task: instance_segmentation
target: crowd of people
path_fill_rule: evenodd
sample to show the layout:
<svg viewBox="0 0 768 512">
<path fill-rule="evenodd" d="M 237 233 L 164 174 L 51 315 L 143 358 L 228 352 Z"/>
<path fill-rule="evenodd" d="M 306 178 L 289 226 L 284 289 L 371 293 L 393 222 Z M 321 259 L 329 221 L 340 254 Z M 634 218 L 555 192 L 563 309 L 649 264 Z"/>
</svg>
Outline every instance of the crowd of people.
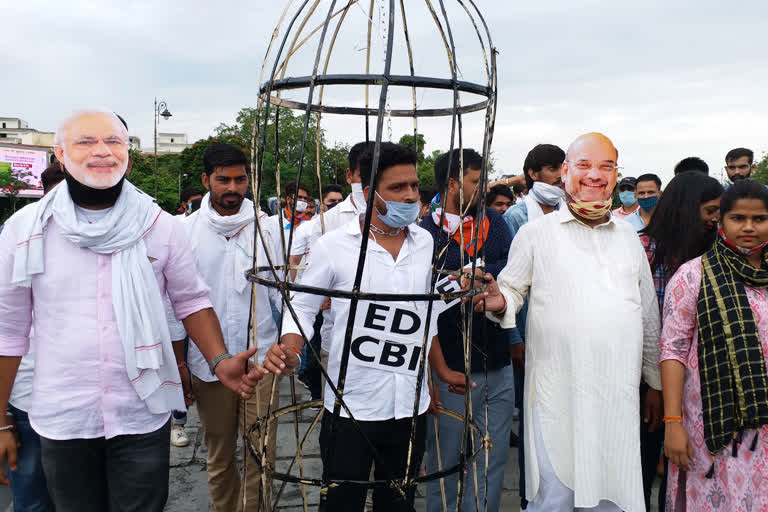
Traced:
<svg viewBox="0 0 768 512">
<path fill-rule="evenodd" d="M 351 147 L 346 178 L 351 194 L 338 185 L 323 185 L 316 200 L 304 183 L 287 182 L 273 204 L 251 199 L 247 156 L 237 147 L 216 142 L 204 152 L 202 188 L 185 190 L 175 218 L 131 184 L 127 124 L 113 112 L 89 108 L 67 116 L 56 131 L 56 162 L 42 174 L 46 196 L 10 217 L 0 235 L 0 458 L 0 483 L 12 485 L 15 511 L 162 511 L 168 498 L 169 445 L 185 446 L 186 407 L 196 404 L 204 431 L 211 511 L 255 510 L 271 500 L 270 468 L 275 467 L 277 422 L 251 437 L 262 460 L 247 457 L 240 472 L 236 458 L 236 440 L 280 404 L 279 380 L 296 372 L 322 417 L 319 436 L 324 482 L 320 510 L 363 511 L 368 492 L 361 482 L 380 481 L 371 494 L 373 511 L 412 511 L 418 475 L 446 473 L 426 483 L 427 510 L 500 510 L 510 444 L 518 446 L 521 508 L 534 512 L 584 510 L 637 512 L 650 509 L 651 489 L 658 474 L 663 475 L 658 507 L 671 511 L 743 511 L 768 509 L 768 269 L 768 188 L 749 178 L 755 167 L 753 151 L 740 147 L 725 154 L 728 187 L 709 176 L 707 164 L 694 156 L 680 161 L 666 187 L 656 173 L 619 177 L 619 151 L 606 135 L 588 132 L 567 145 L 539 144 L 529 151 L 519 175 L 485 184 L 484 157 L 473 149 L 450 150 L 435 160 L 435 187 L 419 187 L 416 152 L 399 144 L 362 142 Z M 245 272 L 255 267 L 262 278 L 295 282 L 307 288 L 284 295 L 277 286 L 253 285 Z M 410 300 L 444 287 L 480 292 L 455 301 Z M 476 427 L 467 432 L 460 418 L 466 414 Z M 358 302 L 338 291 L 366 294 Z"/>
</svg>

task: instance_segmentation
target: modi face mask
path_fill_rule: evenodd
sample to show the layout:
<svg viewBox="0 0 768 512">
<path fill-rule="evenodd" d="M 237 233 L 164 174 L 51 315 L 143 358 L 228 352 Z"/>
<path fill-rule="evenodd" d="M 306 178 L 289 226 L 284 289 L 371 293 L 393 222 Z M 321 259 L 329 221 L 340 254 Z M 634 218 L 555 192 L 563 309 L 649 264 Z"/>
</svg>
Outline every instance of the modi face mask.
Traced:
<svg viewBox="0 0 768 512">
<path fill-rule="evenodd" d="M 78 183 L 94 189 L 101 190 L 113 187 L 123 178 L 127 170 L 129 159 L 129 146 L 127 130 L 113 113 L 106 112 L 87 112 L 73 116 L 69 121 L 64 123 L 57 134 L 56 156 L 64 165 L 67 171 Z"/>
</svg>

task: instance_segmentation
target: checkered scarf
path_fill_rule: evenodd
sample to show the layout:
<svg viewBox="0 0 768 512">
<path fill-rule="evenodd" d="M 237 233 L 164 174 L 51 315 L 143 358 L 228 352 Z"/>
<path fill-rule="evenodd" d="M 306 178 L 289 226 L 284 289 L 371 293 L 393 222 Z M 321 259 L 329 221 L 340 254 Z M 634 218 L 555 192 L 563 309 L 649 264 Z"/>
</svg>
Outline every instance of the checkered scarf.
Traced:
<svg viewBox="0 0 768 512">
<path fill-rule="evenodd" d="M 727 247 L 722 238 L 718 238 L 714 245 L 702 258 L 702 283 L 697 306 L 697 317 L 699 329 L 698 354 L 703 410 L 705 440 L 710 453 L 714 455 L 726 446 L 744 430 L 757 428 L 768 423 L 768 377 L 756 323 L 745 290 L 745 285 L 754 288 L 768 288 L 768 252 L 763 252 L 763 264 L 761 268 L 754 268 L 741 256 Z"/>
</svg>

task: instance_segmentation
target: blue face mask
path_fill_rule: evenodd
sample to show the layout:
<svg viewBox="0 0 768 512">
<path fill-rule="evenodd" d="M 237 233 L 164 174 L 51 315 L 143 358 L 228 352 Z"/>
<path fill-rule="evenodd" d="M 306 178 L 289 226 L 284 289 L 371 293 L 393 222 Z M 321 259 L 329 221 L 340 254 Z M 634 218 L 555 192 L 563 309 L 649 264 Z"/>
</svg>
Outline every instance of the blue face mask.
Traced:
<svg viewBox="0 0 768 512">
<path fill-rule="evenodd" d="M 640 206 L 644 211 L 649 212 L 653 210 L 656 206 L 658 202 L 659 196 L 650 196 L 652 197 L 638 198 L 638 202 Z"/>
<path fill-rule="evenodd" d="M 383 215 L 377 208 L 377 212 L 380 220 L 390 227 L 395 228 L 403 228 L 413 223 L 418 219 L 419 209 L 419 202 L 408 203 L 404 203 L 392 201 L 385 201 L 376 191 L 376 195 L 386 203 L 387 213 Z"/>
<path fill-rule="evenodd" d="M 621 202 L 625 207 L 629 207 L 633 205 L 636 201 L 635 193 L 632 191 L 621 191 L 618 196 Z"/>
</svg>

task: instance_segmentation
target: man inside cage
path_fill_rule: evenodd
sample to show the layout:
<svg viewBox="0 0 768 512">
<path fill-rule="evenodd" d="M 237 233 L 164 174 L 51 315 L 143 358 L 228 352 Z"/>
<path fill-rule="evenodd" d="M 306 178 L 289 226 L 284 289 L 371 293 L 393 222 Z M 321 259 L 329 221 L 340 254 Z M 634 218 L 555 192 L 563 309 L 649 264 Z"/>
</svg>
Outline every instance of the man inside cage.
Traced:
<svg viewBox="0 0 768 512">
<path fill-rule="evenodd" d="M 453 372 L 465 373 L 465 342 L 472 344 L 470 369 L 471 381 L 476 384 L 471 391 L 472 418 L 482 432 L 487 432 L 494 445 L 488 456 L 487 481 L 485 477 L 485 451 L 481 453 L 476 465 L 478 475 L 474 474 L 475 466 L 470 467 L 466 477 L 462 511 L 476 510 L 476 501 L 482 511 L 486 498 L 489 511 L 499 510 L 514 410 L 513 368 L 510 363 L 509 334 L 480 313 L 473 314 L 471 338 L 464 340 L 463 334 L 472 314 L 472 308 L 456 304 L 438 318 L 438 334 L 433 351 Z M 483 157 L 473 149 L 456 149 L 437 158 L 435 165 L 435 179 L 440 195 L 434 200 L 432 213 L 419 224 L 433 236 L 439 255 L 436 265 L 442 270 L 457 271 L 474 260 L 494 276 L 506 265 L 511 236 L 502 216 L 489 206 L 478 216 L 477 205 L 481 194 Z M 445 415 L 439 415 L 437 423 L 429 421 L 427 431 L 427 471 L 431 473 L 459 464 L 463 434 L 463 423 Z M 458 495 L 457 474 L 451 474 L 442 483 L 436 479 L 427 484 L 427 511 L 443 511 L 443 491 L 448 510 L 455 510 Z M 447 383 L 437 381 L 441 404 L 446 408 L 463 415 L 465 411 L 465 398 Z M 467 446 L 468 453 L 480 447 L 481 439 L 474 435 Z M 476 494 L 474 481 L 478 483 Z"/>
<path fill-rule="evenodd" d="M 411 480 L 418 474 L 424 449 L 426 414 L 430 404 L 426 371 L 420 383 L 417 379 L 425 334 L 428 343 L 434 331 L 434 320 L 428 319 L 426 302 L 360 300 L 357 304 L 348 363 L 343 377 L 340 370 L 351 299 L 331 297 L 331 310 L 335 328 L 329 344 L 329 375 L 336 385 L 344 378 L 343 400 L 349 412 L 342 406 L 338 418 L 333 414 L 336 397 L 326 383 L 320 440 L 324 478 L 333 480 L 369 481 L 372 464 L 375 480 L 389 480 L 393 485 L 376 487 L 373 494 L 374 510 L 412 511 L 415 494 L 414 484 L 398 488 L 406 477 Z M 302 284 L 328 290 L 352 290 L 364 235 L 368 238 L 360 292 L 380 294 L 427 294 L 431 287 L 433 240 L 426 231 L 414 224 L 418 216 L 418 179 L 416 171 L 417 155 L 405 146 L 389 143 L 381 143 L 375 194 L 366 184 L 363 189 L 367 201 L 373 202 L 370 229 L 363 235 L 364 220 L 360 215 L 346 225 L 323 236 L 313 245 L 309 264 L 302 277 Z M 289 313 L 285 313 L 281 341 L 270 348 L 264 364 L 266 370 L 276 374 L 289 372 L 300 364 L 300 354 L 304 344 L 299 327 L 311 339 L 314 320 L 325 298 L 322 294 L 296 293 L 291 302 L 299 320 L 298 325 Z M 327 511 L 363 511 L 367 491 L 366 487 L 342 484 L 328 487 L 324 506 Z M 359 159 L 361 183 L 368 184 L 373 172 L 373 152 L 369 147 Z M 464 382 L 464 374 L 451 373 L 452 383 L 460 387 Z M 418 416 L 413 418 L 417 387 L 420 386 Z M 412 421 L 417 422 L 414 443 L 410 437 Z"/>
<path fill-rule="evenodd" d="M 373 142 L 365 141 L 354 144 L 348 154 L 348 167 L 346 171 L 346 179 L 351 188 L 351 193 L 342 201 L 336 203 L 321 215 L 317 215 L 314 219 L 299 226 L 292 246 L 290 259 L 291 265 L 307 264 L 313 246 L 322 235 L 338 229 L 359 218 L 360 215 L 365 213 L 367 204 L 361 181 L 359 160 L 362 154 L 374 146 Z M 333 318 L 330 310 L 330 299 L 326 299 L 323 304 L 320 316 L 322 320 L 316 319 L 319 330 L 312 339 L 315 346 L 319 345 L 323 360 L 323 366 L 327 368 L 328 345 L 332 337 L 333 325 Z M 323 393 L 319 368 L 320 362 L 316 361 L 310 350 L 305 349 L 304 354 L 309 360 L 305 362 L 305 370 L 309 369 L 309 374 L 298 377 L 303 383 L 306 379 L 313 400 L 320 399 Z M 331 186 L 323 186 L 324 202 L 333 195 L 337 199 L 341 198 L 341 193 Z M 294 270 L 296 279 L 300 279 L 302 272 Z"/>
<path fill-rule="evenodd" d="M 592 133 L 579 137 L 569 146 L 563 171 L 567 207 L 521 226 L 510 248 L 509 261 L 496 282 L 490 274 L 485 274 L 488 290 L 474 298 L 477 310 L 482 310 L 484 302 L 490 318 L 500 322 L 502 327 L 515 327 L 515 315 L 529 294 L 526 347 L 525 432 L 526 495 L 530 501 L 527 511 L 540 512 L 583 510 L 640 512 L 645 510 L 641 472 L 638 389 L 641 377 L 654 391 L 661 388 L 658 360 L 660 327 L 658 305 L 650 269 L 641 243 L 629 223 L 614 221 L 610 214 L 611 195 L 616 182 L 618 153 L 612 142 L 602 134 Z M 659 417 L 660 409 L 651 413 Z"/>
<path fill-rule="evenodd" d="M 220 319 L 226 347 L 229 352 L 236 353 L 246 349 L 253 288 L 244 273 L 253 266 L 254 236 L 254 203 L 245 197 L 248 188 L 247 157 L 241 149 L 229 144 L 218 143 L 210 145 L 204 154 L 202 182 L 208 193 L 202 198 L 200 209 L 181 221 L 188 236 L 191 252 L 199 272 L 210 291 L 210 299 Z M 212 511 L 258 510 L 261 505 L 261 473 L 253 458 L 246 457 L 245 481 L 241 481 L 236 462 L 238 430 L 243 431 L 267 414 L 268 407 L 277 408 L 279 386 L 272 395 L 272 374 L 257 383 L 255 395 L 248 401 L 241 400 L 227 389 L 210 371 L 203 355 L 194 343 L 189 348 L 186 365 L 181 359 L 179 366 L 183 384 L 191 381 L 191 388 L 205 433 L 208 481 Z M 272 314 L 272 308 L 280 310 L 281 300 L 278 288 L 256 285 L 253 297 L 259 362 L 263 361 L 267 350 L 277 339 L 278 327 Z M 276 426 L 273 422 L 268 437 L 267 461 L 274 463 Z M 169 317 L 173 340 L 183 340 L 186 335 L 182 325 Z M 256 266 L 267 266 L 264 248 L 257 235 Z M 252 436 L 255 445 L 260 444 L 264 432 L 258 432 Z M 269 502 L 271 481 L 267 480 L 266 497 Z M 270 272 L 261 272 L 264 277 L 274 278 Z"/>
</svg>

